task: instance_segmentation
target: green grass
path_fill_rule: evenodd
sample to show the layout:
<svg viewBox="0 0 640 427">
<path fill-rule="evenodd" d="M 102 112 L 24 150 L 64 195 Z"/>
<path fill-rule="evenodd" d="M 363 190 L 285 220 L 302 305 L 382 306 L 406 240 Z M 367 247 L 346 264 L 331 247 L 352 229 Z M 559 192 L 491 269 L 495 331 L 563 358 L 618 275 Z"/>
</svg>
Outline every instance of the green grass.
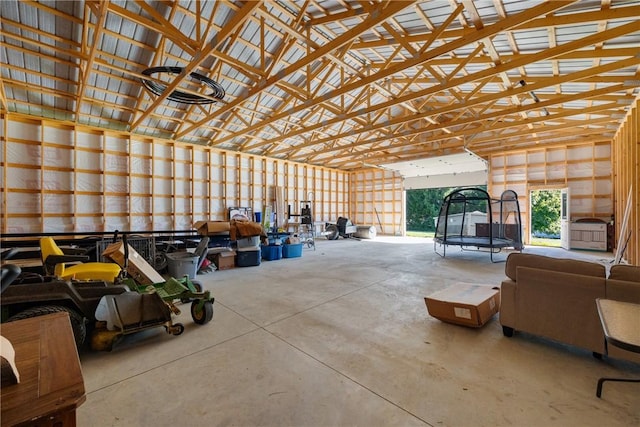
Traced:
<svg viewBox="0 0 640 427">
<path fill-rule="evenodd" d="M 406 235 L 410 237 L 434 237 L 434 232 L 414 231 L 406 231 Z"/>
<path fill-rule="evenodd" d="M 560 239 L 556 239 L 542 238 L 531 237 L 530 243 L 529 244 L 533 246 L 557 247 L 561 247 L 561 243 Z"/>
<path fill-rule="evenodd" d="M 560 239 L 538 238 L 532 237 L 529 244 L 533 246 L 556 247 L 561 247 Z M 434 232 L 414 231 L 406 231 L 406 236 L 410 237 L 414 237 L 433 238 L 435 233 Z"/>
</svg>

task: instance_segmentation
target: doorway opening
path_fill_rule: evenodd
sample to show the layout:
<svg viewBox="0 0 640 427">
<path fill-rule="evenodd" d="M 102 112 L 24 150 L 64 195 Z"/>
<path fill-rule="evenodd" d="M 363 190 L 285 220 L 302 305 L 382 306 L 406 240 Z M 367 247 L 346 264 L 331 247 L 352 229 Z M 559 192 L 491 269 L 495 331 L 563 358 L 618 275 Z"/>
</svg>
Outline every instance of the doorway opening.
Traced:
<svg viewBox="0 0 640 427">
<path fill-rule="evenodd" d="M 418 237 L 433 237 L 435 233 L 436 225 L 443 199 L 451 192 L 462 187 L 441 187 L 438 188 L 410 189 L 406 190 L 405 213 L 406 211 L 405 228 L 405 232 L 407 236 Z M 486 191 L 487 185 L 477 185 L 476 188 L 480 188 Z"/>
<path fill-rule="evenodd" d="M 563 198 L 561 189 L 539 189 L 530 191 L 530 245 L 535 246 L 562 247 L 562 230 L 561 221 L 563 214 Z"/>
</svg>

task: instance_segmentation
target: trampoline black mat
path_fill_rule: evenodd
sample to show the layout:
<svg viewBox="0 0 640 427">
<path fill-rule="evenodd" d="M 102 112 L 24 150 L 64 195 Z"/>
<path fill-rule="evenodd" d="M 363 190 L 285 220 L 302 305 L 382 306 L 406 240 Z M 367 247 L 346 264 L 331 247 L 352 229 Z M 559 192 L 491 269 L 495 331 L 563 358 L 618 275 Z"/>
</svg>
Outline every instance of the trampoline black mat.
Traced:
<svg viewBox="0 0 640 427">
<path fill-rule="evenodd" d="M 515 247 L 515 242 L 511 239 L 483 237 L 463 236 L 450 236 L 445 239 L 440 237 L 434 238 L 434 241 L 440 244 L 447 245 L 452 245 L 465 247 L 466 246 L 482 248 L 500 248 Z"/>
</svg>

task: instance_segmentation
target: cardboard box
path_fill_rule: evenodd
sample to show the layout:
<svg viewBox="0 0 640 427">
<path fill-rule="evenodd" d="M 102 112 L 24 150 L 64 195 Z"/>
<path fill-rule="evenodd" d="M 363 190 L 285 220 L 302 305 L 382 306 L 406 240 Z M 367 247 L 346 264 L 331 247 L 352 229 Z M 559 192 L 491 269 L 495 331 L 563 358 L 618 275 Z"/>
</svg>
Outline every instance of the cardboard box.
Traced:
<svg viewBox="0 0 640 427">
<path fill-rule="evenodd" d="M 194 227 L 200 235 L 206 235 L 225 234 L 230 231 L 230 223 L 227 221 L 197 221 L 194 225 Z"/>
<path fill-rule="evenodd" d="M 442 321 L 472 327 L 481 327 L 486 323 L 499 311 L 500 305 L 500 291 L 498 287 L 483 286 L 461 283 L 450 286 L 450 287 L 435 293 L 425 298 L 425 302 L 430 315 Z"/>
<path fill-rule="evenodd" d="M 148 285 L 165 282 L 165 280 L 142 256 L 128 244 L 128 253 L 127 272 L 131 278 L 140 284 L 144 285 Z M 111 259 L 123 268 L 125 267 L 124 246 L 123 242 L 119 241 L 111 244 L 103 251 L 102 256 Z"/>
<path fill-rule="evenodd" d="M 235 268 L 236 256 L 236 251 L 224 251 L 222 252 L 216 253 L 212 255 L 213 261 L 218 271 L 219 270 L 224 270 L 228 269 Z"/>
</svg>

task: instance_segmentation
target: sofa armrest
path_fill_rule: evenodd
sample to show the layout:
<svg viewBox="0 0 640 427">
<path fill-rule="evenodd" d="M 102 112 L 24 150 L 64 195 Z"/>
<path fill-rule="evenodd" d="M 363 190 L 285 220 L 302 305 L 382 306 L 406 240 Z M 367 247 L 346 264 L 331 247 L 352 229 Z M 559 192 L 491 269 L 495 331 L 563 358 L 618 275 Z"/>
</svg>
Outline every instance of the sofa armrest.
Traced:
<svg viewBox="0 0 640 427">
<path fill-rule="evenodd" d="M 499 316 L 500 325 L 512 328 L 516 328 L 516 292 L 517 282 L 508 278 L 502 281 L 500 289 L 500 300 L 501 300 Z"/>
<path fill-rule="evenodd" d="M 606 298 L 625 302 L 629 302 L 637 304 L 640 304 L 640 283 L 622 280 L 607 279 L 606 284 Z"/>
<path fill-rule="evenodd" d="M 597 311 L 595 299 L 605 297 L 605 278 L 537 269 L 528 267 L 518 267 L 516 284 L 515 329 L 556 340 L 604 354 L 604 336 Z"/>
</svg>

